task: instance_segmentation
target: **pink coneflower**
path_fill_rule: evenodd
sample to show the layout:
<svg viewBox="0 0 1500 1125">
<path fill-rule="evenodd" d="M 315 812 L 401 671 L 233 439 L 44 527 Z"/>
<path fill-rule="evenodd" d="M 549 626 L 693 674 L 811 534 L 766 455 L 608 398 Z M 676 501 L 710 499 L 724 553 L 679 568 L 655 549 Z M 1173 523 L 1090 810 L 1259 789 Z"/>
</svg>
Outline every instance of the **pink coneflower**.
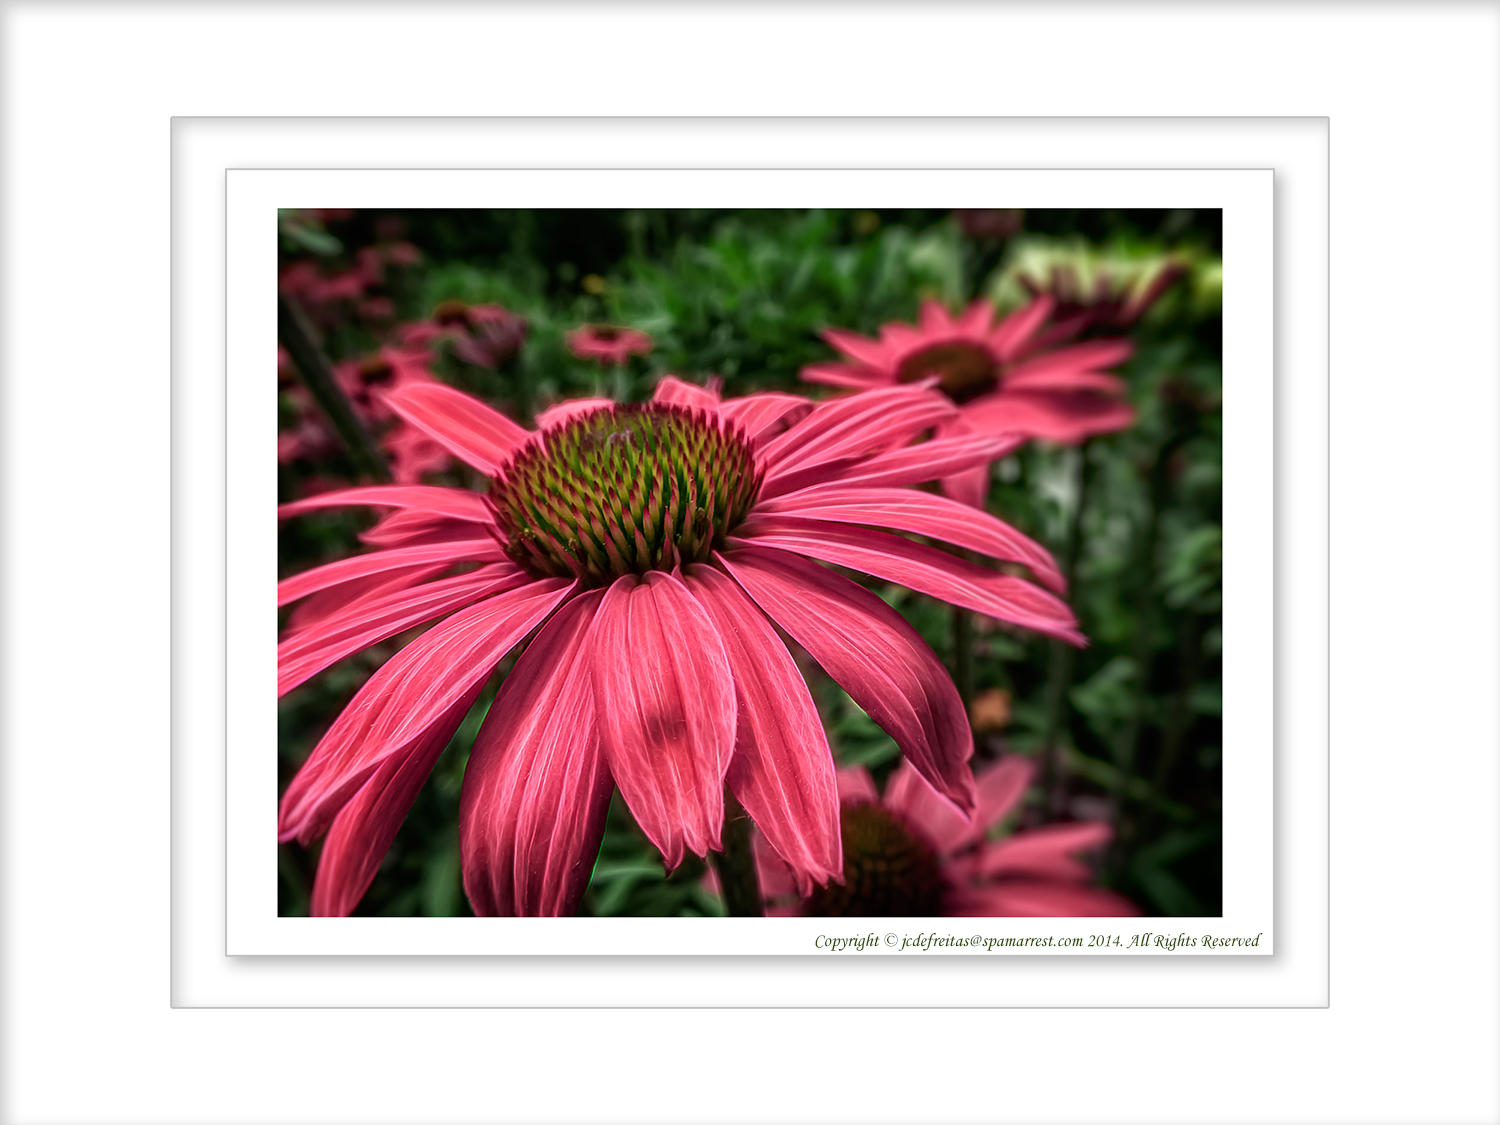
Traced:
<svg viewBox="0 0 1500 1125">
<path fill-rule="evenodd" d="M 524 318 L 498 305 L 466 305 L 462 301 L 443 301 L 435 308 L 430 322 L 434 337 L 451 341 L 455 355 L 466 363 L 493 370 L 499 370 L 518 353 L 527 335 L 527 323 Z"/>
<path fill-rule="evenodd" d="M 653 341 L 648 334 L 632 328 L 603 325 L 585 325 L 568 333 L 565 338 L 569 350 L 578 358 L 594 360 L 604 366 L 623 365 L 632 355 L 643 356 L 652 351 Z"/>
<path fill-rule="evenodd" d="M 968 819 L 903 762 L 880 795 L 867 771 L 859 766 L 838 771 L 843 862 L 842 879 L 806 892 L 786 865 L 757 839 L 757 863 L 768 913 L 785 915 L 899 917 L 973 916 L 998 917 L 1132 916 L 1140 913 L 1133 904 L 1112 892 L 1090 885 L 1094 875 L 1077 854 L 1101 848 L 1112 838 L 1110 826 L 1102 822 L 1052 823 L 992 839 L 989 832 L 1019 806 L 1035 771 L 1028 759 L 1008 756 L 977 775 L 978 804 L 973 817 Z"/>
<path fill-rule="evenodd" d="M 1054 305 L 1043 296 L 995 324 L 993 305 L 981 299 L 955 318 L 937 301 L 924 302 L 918 325 L 895 323 L 882 327 L 878 340 L 835 329 L 824 330 L 825 339 L 848 358 L 845 362 L 813 365 L 802 369 L 804 381 L 860 389 L 911 383 L 931 377 L 958 408 L 956 416 L 941 427 L 941 435 L 1017 433 L 1056 442 L 1075 443 L 1091 435 L 1123 429 L 1133 421 L 1134 411 L 1122 398 L 1124 386 L 1117 377 L 1103 370 L 1127 359 L 1132 349 L 1127 341 L 1107 340 L 1047 351 L 1037 350 L 1034 340 L 1045 327 Z M 989 481 L 989 466 L 946 477 L 942 483 L 950 495 L 976 507 L 983 504 Z"/>
<path fill-rule="evenodd" d="M 1022 228 L 1024 212 L 1018 209 L 959 209 L 953 213 L 965 236 L 972 239 L 985 241 L 1006 239 L 1015 236 Z"/>
<path fill-rule="evenodd" d="M 731 399 L 668 377 L 649 404 L 567 401 L 541 413 L 535 433 L 446 385 L 401 386 L 386 396 L 392 410 L 492 479 L 487 494 L 438 487 L 360 487 L 283 506 L 283 515 L 349 504 L 396 509 L 379 524 L 381 549 L 315 568 L 280 583 L 281 606 L 347 589 L 344 604 L 305 621 L 280 644 L 281 694 L 347 656 L 420 624 L 442 620 L 388 661 L 360 690 L 317 745 L 281 800 L 280 838 L 307 843 L 328 831 L 311 904 L 316 914 L 348 914 L 365 891 L 422 783 L 497 664 L 536 629 L 489 710 L 468 762 L 459 813 L 464 887 L 477 914 L 552 915 L 574 911 L 587 885 L 614 788 L 669 866 L 720 847 L 726 785 L 807 888 L 842 870 L 834 762 L 808 690 L 776 628 L 794 639 L 889 733 L 921 774 L 962 808 L 973 808 L 972 738 L 958 693 L 931 649 L 880 597 L 821 563 L 862 572 L 1021 626 L 1081 644 L 1068 606 L 1031 582 L 892 532 L 918 535 L 1025 568 L 1053 590 L 1062 584 L 1048 552 L 1001 521 L 912 486 L 996 457 L 1008 440 L 973 436 L 908 444 L 954 414 L 952 403 L 928 387 L 895 387 L 817 405 L 780 392 Z"/>
<path fill-rule="evenodd" d="M 1183 263 L 1169 259 L 1147 265 L 1129 275 L 1105 266 L 1094 271 L 1086 281 L 1075 266 L 1065 263 L 1053 263 L 1041 277 L 1027 272 L 1018 273 L 1017 282 L 1034 298 L 1047 297 L 1054 303 L 1050 322 L 1034 341 L 1034 348 L 1043 349 L 1074 340 L 1116 334 L 1133 328 L 1157 301 L 1189 272 Z"/>
</svg>

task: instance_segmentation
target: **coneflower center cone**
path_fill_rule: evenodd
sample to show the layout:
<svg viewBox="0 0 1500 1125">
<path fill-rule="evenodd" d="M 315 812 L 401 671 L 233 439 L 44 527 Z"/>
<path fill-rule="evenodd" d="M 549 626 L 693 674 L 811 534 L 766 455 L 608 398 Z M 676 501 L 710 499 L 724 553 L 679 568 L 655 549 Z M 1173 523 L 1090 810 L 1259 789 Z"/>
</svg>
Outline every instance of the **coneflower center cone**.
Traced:
<svg viewBox="0 0 1500 1125">
<path fill-rule="evenodd" d="M 906 384 L 936 375 L 941 389 L 952 401 L 962 404 L 994 389 L 999 384 L 999 370 L 994 358 L 984 347 L 960 342 L 936 344 L 917 351 L 902 362 L 897 373 L 898 381 Z"/>
<path fill-rule="evenodd" d="M 760 477 L 749 442 L 738 427 L 718 417 L 674 405 L 654 403 L 601 408 L 534 434 L 493 481 L 488 498 L 506 554 L 536 577 L 576 577 L 588 585 L 603 585 L 618 577 L 704 562 L 745 517 L 760 491 Z"/>
<path fill-rule="evenodd" d="M 844 861 L 842 884 L 832 882 L 816 889 L 803 905 L 805 915 L 830 917 L 927 917 L 941 915 L 944 883 L 939 856 L 901 817 L 877 803 L 843 804 L 840 814 Z"/>
</svg>

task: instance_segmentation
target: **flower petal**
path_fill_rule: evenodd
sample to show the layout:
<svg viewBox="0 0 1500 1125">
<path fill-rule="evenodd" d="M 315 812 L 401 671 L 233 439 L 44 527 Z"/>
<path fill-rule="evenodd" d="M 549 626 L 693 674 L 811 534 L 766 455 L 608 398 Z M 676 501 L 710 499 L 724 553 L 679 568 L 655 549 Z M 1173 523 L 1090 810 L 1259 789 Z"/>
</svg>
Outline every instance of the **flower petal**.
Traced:
<svg viewBox="0 0 1500 1125">
<path fill-rule="evenodd" d="M 365 683 L 321 739 L 282 797 L 279 833 L 283 840 L 295 837 L 305 844 L 320 834 L 351 795 L 390 757 L 412 755 L 422 744 L 422 739 L 455 707 L 472 705 L 490 672 L 506 653 L 567 597 L 575 584 L 564 579 L 549 579 L 503 592 L 454 614 L 406 646 Z"/>
<path fill-rule="evenodd" d="M 460 840 L 464 887 L 475 913 L 481 916 L 556 916 L 575 913 L 589 882 L 614 786 L 598 744 L 590 676 L 591 625 L 602 595 L 596 591 L 571 600 L 542 628 L 506 678 L 478 734 L 465 774 L 460 805 Z"/>
<path fill-rule="evenodd" d="M 462 699 L 421 737 L 408 754 L 393 756 L 382 763 L 334 818 L 318 862 L 309 911 L 318 917 L 344 917 L 352 913 L 373 880 L 417 794 L 469 708 Z"/>
<path fill-rule="evenodd" d="M 886 807 L 902 815 L 924 835 L 940 854 L 947 855 L 959 850 L 969 839 L 972 823 L 966 815 L 931 785 L 907 762 L 903 762 L 887 783 L 883 801 Z"/>
<path fill-rule="evenodd" d="M 529 431 L 480 401 L 453 388 L 439 383 L 403 385 L 384 394 L 383 401 L 404 420 L 428 434 L 464 461 L 490 475 L 497 475 L 512 453 L 528 439 Z"/>
<path fill-rule="evenodd" d="M 760 505 L 755 513 L 881 527 L 927 536 L 997 558 L 1026 565 L 1046 587 L 1059 592 L 1065 589 L 1065 581 L 1054 559 L 1041 545 L 992 515 L 938 495 L 909 488 L 876 488 L 833 485 L 807 489 Z"/>
<path fill-rule="evenodd" d="M 424 485 L 408 485 L 400 486 L 380 485 L 336 490 L 281 505 L 278 510 L 282 518 L 328 508 L 355 506 L 387 507 L 419 510 L 433 515 L 471 522 L 489 524 L 492 519 L 480 494 L 468 490 Z"/>
<path fill-rule="evenodd" d="M 615 406 L 615 400 L 607 398 L 582 398 L 560 402 L 549 407 L 537 414 L 535 421 L 538 430 L 548 429 L 567 422 L 576 417 Z"/>
<path fill-rule="evenodd" d="M 861 364 L 879 369 L 888 366 L 889 357 L 887 345 L 878 340 L 874 340 L 846 330 L 827 328 L 821 333 L 825 341 L 831 346 Z"/>
<path fill-rule="evenodd" d="M 1095 372 L 1118 365 L 1129 359 L 1133 351 L 1131 343 L 1125 340 L 1104 340 L 1069 346 L 1030 358 L 1008 369 L 1004 381 L 1007 386 L 1015 386 L 1017 381 L 1062 373 Z"/>
<path fill-rule="evenodd" d="M 813 408 L 811 401 L 798 395 L 779 392 L 766 392 L 723 401 L 720 405 L 720 412 L 723 417 L 738 424 L 752 443 L 764 442 L 803 418 Z"/>
<path fill-rule="evenodd" d="M 991 570 L 942 551 L 894 535 L 866 529 L 852 530 L 833 524 L 784 516 L 752 518 L 741 526 L 729 541 L 780 548 L 872 575 L 962 607 L 1082 646 L 1086 644 L 1071 610 L 1062 601 L 1026 580 Z"/>
<path fill-rule="evenodd" d="M 975 820 L 976 835 L 980 835 L 1010 813 L 1023 799 L 1035 776 L 1036 768 L 1033 760 L 1014 754 L 1004 756 L 977 776 L 979 802 Z"/>
<path fill-rule="evenodd" d="M 1026 443 L 1026 435 L 973 433 L 959 427 L 959 418 L 939 426 L 935 439 L 866 458 L 816 468 L 782 477 L 774 489 L 764 489 L 762 496 L 767 499 L 828 483 L 873 486 L 904 486 L 942 479 L 950 475 L 970 470 L 988 475 L 988 464 L 1005 456 Z"/>
<path fill-rule="evenodd" d="M 803 367 L 799 377 L 804 381 L 816 384 L 862 389 L 890 385 L 893 381 L 891 376 L 869 368 L 862 368 L 839 364 L 816 364 Z"/>
<path fill-rule="evenodd" d="M 880 795 L 868 770 L 864 766 L 856 765 L 838 769 L 837 780 L 840 804 L 879 803 Z"/>
<path fill-rule="evenodd" d="M 672 404 L 703 411 L 713 414 L 718 412 L 720 397 L 716 386 L 700 387 L 672 375 L 664 375 L 658 382 L 652 398 L 652 402 Z"/>
<path fill-rule="evenodd" d="M 1023 433 L 1046 440 L 1063 443 L 1074 443 L 1093 435 L 1113 432 L 1127 428 L 1134 422 L 1135 412 L 1129 404 L 1118 399 L 1089 392 L 1073 393 L 1033 391 L 1002 392 L 972 401 L 963 408 L 964 421 L 976 428 L 992 432 Z"/>
<path fill-rule="evenodd" d="M 949 399 L 926 385 L 910 384 L 867 391 L 817 404 L 807 418 L 757 451 L 757 460 L 767 468 L 767 483 L 798 470 L 843 458 L 863 457 L 906 444 L 919 433 L 954 415 L 955 408 Z"/>
<path fill-rule="evenodd" d="M 641 580 L 624 576 L 609 587 L 595 616 L 592 671 L 600 738 L 608 764 L 622 795 L 645 835 L 657 846 L 671 869 L 681 863 L 685 847 L 700 855 L 719 849 L 724 811 L 724 781 L 735 743 L 736 703 L 728 656 L 711 620 L 679 578 L 654 571 Z"/>
<path fill-rule="evenodd" d="M 499 564 L 412 588 L 402 588 L 369 600 L 363 600 L 321 620 L 317 629 L 302 629 L 284 639 L 278 647 L 278 698 L 343 658 L 415 626 L 443 616 L 481 598 L 529 582 L 529 577 L 511 564 Z"/>
<path fill-rule="evenodd" d="M 338 560 L 286 578 L 278 584 L 278 606 L 285 605 L 315 592 L 337 584 L 398 569 L 432 563 L 455 563 L 468 560 L 497 561 L 504 557 L 497 541 L 489 535 L 477 535 L 472 539 L 456 540 L 383 550 Z"/>
<path fill-rule="evenodd" d="M 802 646 L 894 740 L 923 776 L 961 808 L 972 809 L 975 803 L 974 783 L 968 764 L 974 746 L 964 707 L 946 671 L 916 631 L 878 596 L 829 570 L 789 552 L 745 546 L 718 556 L 722 564 L 768 616 Z"/>
<path fill-rule="evenodd" d="M 727 775 L 728 785 L 770 844 L 795 872 L 801 894 L 841 874 L 843 864 L 835 767 L 819 715 L 801 675 L 786 648 L 760 610 L 731 578 L 711 566 L 693 566 L 683 581 L 708 614 L 724 644 L 736 691 L 738 719 L 734 754 Z"/>
<path fill-rule="evenodd" d="M 1107 822 L 1087 822 L 1043 825 L 1020 832 L 985 849 L 980 857 L 979 872 L 984 878 L 1002 875 L 1027 874 L 1048 878 L 1086 881 L 1091 875 L 1088 866 L 1073 858 L 1076 853 L 1105 847 L 1112 838 L 1112 828 Z"/>
<path fill-rule="evenodd" d="M 990 346 L 1003 362 L 1010 362 L 1020 353 L 1030 339 L 1042 326 L 1053 311 L 1054 303 L 1050 297 L 1044 295 L 1036 298 L 1020 309 L 1003 319 L 990 335 Z"/>
</svg>

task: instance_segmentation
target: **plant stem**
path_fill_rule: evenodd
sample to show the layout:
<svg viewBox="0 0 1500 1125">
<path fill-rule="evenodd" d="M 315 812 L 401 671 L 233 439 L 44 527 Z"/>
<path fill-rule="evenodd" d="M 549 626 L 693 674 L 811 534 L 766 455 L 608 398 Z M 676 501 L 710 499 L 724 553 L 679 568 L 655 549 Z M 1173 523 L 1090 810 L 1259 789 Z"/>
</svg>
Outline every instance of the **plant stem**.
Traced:
<svg viewBox="0 0 1500 1125">
<path fill-rule="evenodd" d="M 297 372 L 339 436 L 360 472 L 377 481 L 389 483 L 391 476 L 377 445 L 355 413 L 334 378 L 331 366 L 316 342 L 314 331 L 300 307 L 284 294 L 278 294 L 278 335 L 291 357 Z"/>
<path fill-rule="evenodd" d="M 725 815 L 722 852 L 712 853 L 728 915 L 735 917 L 762 916 L 764 912 L 753 853 L 749 816 L 731 794 L 725 791 Z"/>
<path fill-rule="evenodd" d="M 952 627 L 953 649 L 952 657 L 954 682 L 967 715 L 972 705 L 974 692 L 974 677 L 972 653 L 973 645 L 973 619 L 970 611 L 955 605 L 952 609 Z"/>
<path fill-rule="evenodd" d="M 1076 670 L 1076 648 L 1062 641 L 1052 641 L 1047 690 L 1045 699 L 1046 719 L 1043 742 L 1043 768 L 1042 787 L 1050 814 L 1058 814 L 1065 810 L 1068 783 L 1066 755 L 1061 736 L 1062 722 L 1068 696 Z M 1085 441 L 1079 446 L 1075 475 L 1075 503 L 1068 528 L 1062 567 L 1070 598 L 1074 597 L 1074 588 L 1083 542 L 1084 514 L 1094 475 L 1089 443 Z"/>
</svg>

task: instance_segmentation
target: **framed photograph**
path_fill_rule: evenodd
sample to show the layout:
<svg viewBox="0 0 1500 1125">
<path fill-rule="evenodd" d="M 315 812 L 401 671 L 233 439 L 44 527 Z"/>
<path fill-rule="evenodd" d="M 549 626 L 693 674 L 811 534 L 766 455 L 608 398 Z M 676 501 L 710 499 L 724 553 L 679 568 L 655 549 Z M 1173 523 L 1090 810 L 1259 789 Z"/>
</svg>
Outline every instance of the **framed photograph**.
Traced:
<svg viewBox="0 0 1500 1125">
<path fill-rule="evenodd" d="M 8 669 L 0 1121 L 171 1122 L 581 1120 L 1496 1121 L 1494 711 L 1494 552 L 1496 219 L 1495 12 L 1479 5 L 1395 6 L 1358 18 L 1337 5 L 1031 6 L 851 11 L 483 6 L 96 8 L 15 0 L 0 7 L 13 112 L 4 131 L 8 504 Z"/>
<path fill-rule="evenodd" d="M 1271 171 L 653 171 L 524 172 L 233 171 L 228 175 L 230 510 L 280 502 L 279 538 L 253 518 L 229 527 L 229 953 L 626 953 L 1177 952 L 1272 952 L 1271 484 Z M 283 348 L 279 387 L 248 368 L 270 326 Z M 252 607 L 279 573 L 280 647 Z M 344 196 L 393 206 L 303 209 L 284 204 Z M 988 199 L 1014 208 L 921 207 L 922 201 Z M 276 667 L 280 709 L 256 696 Z"/>
</svg>

